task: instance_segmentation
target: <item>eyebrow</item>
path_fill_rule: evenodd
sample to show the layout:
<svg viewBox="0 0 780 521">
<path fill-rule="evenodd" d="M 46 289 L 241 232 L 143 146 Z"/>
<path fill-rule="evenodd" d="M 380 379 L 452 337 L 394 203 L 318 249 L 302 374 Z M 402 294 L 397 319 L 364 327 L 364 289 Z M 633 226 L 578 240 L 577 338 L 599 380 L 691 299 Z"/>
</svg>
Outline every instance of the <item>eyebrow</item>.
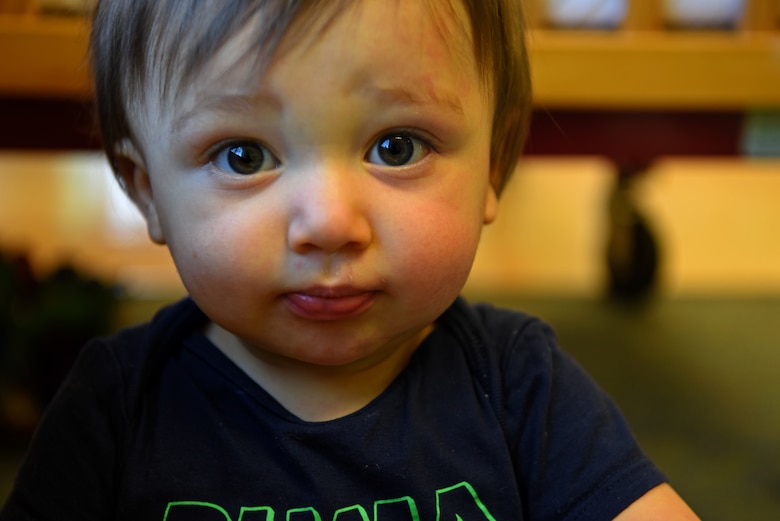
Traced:
<svg viewBox="0 0 780 521">
<path fill-rule="evenodd" d="M 190 121 L 199 118 L 202 114 L 209 113 L 219 112 L 228 114 L 238 112 L 244 113 L 250 111 L 255 103 L 261 103 L 268 106 L 275 107 L 280 107 L 279 102 L 272 96 L 260 93 L 251 95 L 237 94 L 227 94 L 211 96 L 199 101 L 195 107 L 186 111 L 174 119 L 172 127 L 173 133 L 178 133 L 189 124 Z"/>
<path fill-rule="evenodd" d="M 412 106 L 433 106 L 438 108 L 442 107 L 459 116 L 464 114 L 463 105 L 457 96 L 448 92 L 437 92 L 432 89 L 422 92 L 401 86 L 393 87 L 381 87 L 367 82 L 355 88 L 357 92 L 373 98 L 382 103 Z M 177 134 L 193 120 L 205 113 L 221 112 L 226 113 L 245 112 L 250 111 L 255 104 L 260 103 L 270 107 L 281 108 L 281 102 L 273 95 L 261 91 L 250 95 L 238 94 L 227 94 L 208 97 L 201 101 L 193 108 L 176 117 L 173 122 L 172 129 L 173 133 Z"/>
<path fill-rule="evenodd" d="M 382 102 L 393 104 L 427 106 L 432 105 L 445 108 L 459 115 L 464 115 L 464 110 L 461 101 L 455 94 L 437 92 L 432 89 L 422 92 L 412 90 L 402 86 L 396 87 L 381 87 L 369 84 L 363 86 L 359 90 L 366 93 Z"/>
</svg>

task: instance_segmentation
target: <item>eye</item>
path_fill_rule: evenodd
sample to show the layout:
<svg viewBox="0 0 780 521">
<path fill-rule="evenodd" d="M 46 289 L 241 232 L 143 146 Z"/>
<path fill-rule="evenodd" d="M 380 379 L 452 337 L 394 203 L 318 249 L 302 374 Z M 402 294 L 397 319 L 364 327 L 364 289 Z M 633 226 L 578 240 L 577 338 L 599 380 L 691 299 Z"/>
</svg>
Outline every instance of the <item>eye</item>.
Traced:
<svg viewBox="0 0 780 521">
<path fill-rule="evenodd" d="M 213 164 L 223 171 L 237 174 L 245 176 L 254 174 L 263 171 L 274 170 L 280 166 L 280 161 L 264 146 L 259 143 L 251 141 L 240 141 L 230 143 L 217 151 L 212 160 Z"/>
<path fill-rule="evenodd" d="M 367 161 L 376 164 L 381 164 L 393 167 L 399 167 L 418 162 L 426 156 L 430 151 L 430 146 L 423 140 L 405 132 L 397 132 L 383 135 L 373 144 L 366 157 Z"/>
</svg>

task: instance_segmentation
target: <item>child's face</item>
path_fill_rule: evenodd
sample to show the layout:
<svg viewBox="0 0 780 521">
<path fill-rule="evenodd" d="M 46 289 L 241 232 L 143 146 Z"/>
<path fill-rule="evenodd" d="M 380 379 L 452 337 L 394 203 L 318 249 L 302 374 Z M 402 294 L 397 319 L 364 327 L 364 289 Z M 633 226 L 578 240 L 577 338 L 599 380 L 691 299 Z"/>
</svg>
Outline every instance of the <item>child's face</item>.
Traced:
<svg viewBox="0 0 780 521">
<path fill-rule="evenodd" d="M 260 78 L 250 78 L 236 58 L 245 47 L 248 35 L 240 33 L 209 65 L 176 106 L 163 107 L 159 115 L 148 113 L 137 121 L 156 121 L 140 130 L 142 155 L 130 189 L 148 218 L 151 237 L 168 244 L 188 292 L 216 325 L 220 341 L 240 341 L 256 353 L 325 366 L 373 363 L 400 349 L 413 349 L 461 290 L 469 273 L 483 223 L 493 220 L 497 200 L 489 182 L 492 107 L 477 71 L 467 34 L 446 8 L 434 10 L 441 19 L 435 19 L 425 2 L 365 0 L 339 16 L 325 32 L 284 48 Z M 458 4 L 459 24 L 469 25 Z"/>
</svg>

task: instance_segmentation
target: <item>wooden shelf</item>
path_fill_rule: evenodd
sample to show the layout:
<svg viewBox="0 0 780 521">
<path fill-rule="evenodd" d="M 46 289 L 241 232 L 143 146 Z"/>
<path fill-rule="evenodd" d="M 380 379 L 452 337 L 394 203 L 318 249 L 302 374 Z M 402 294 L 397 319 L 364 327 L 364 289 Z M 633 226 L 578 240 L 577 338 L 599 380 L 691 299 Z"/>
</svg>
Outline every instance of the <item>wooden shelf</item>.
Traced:
<svg viewBox="0 0 780 521">
<path fill-rule="evenodd" d="M 87 56 L 89 25 L 85 19 L 74 17 L 46 17 L 28 14 L 24 15 L 0 15 L 0 96 L 13 97 L 39 97 L 77 99 L 87 99 L 90 95 L 90 86 Z"/>
<path fill-rule="evenodd" d="M 626 31 L 604 32 L 586 31 L 532 30 L 529 35 L 529 42 L 535 103 L 542 107 L 568 108 L 647 109 L 701 109 L 710 110 L 764 108 L 780 107 L 780 32 L 714 32 Z"/>
<path fill-rule="evenodd" d="M 546 27 L 538 13 L 539 0 L 526 0 L 529 4 L 529 47 L 536 105 L 543 108 L 640 110 L 647 109 L 738 110 L 757 108 L 780 108 L 780 4 L 774 0 L 748 0 L 745 17 L 740 27 L 730 31 L 691 31 L 665 29 L 658 18 L 658 1 L 633 0 L 624 26 L 611 30 L 565 30 Z M 39 97 L 65 99 L 86 99 L 91 95 L 86 55 L 89 26 L 86 19 L 5 14 L 0 17 L 0 97 Z"/>
<path fill-rule="evenodd" d="M 662 0 L 627 0 L 626 15 L 617 28 L 603 30 L 554 28 L 547 20 L 546 0 L 524 0 L 529 27 L 529 44 L 536 105 L 545 108 L 708 110 L 741 110 L 755 108 L 780 108 L 780 3 L 776 0 L 747 0 L 741 17 L 732 29 L 714 30 L 670 28 L 665 20 Z"/>
</svg>

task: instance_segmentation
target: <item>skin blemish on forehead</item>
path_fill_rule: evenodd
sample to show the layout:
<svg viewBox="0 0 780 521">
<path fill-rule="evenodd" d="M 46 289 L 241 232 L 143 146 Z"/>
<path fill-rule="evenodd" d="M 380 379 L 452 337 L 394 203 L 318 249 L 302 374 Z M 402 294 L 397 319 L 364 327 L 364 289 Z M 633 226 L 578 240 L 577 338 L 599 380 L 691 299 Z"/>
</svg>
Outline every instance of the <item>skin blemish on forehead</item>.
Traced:
<svg viewBox="0 0 780 521">
<path fill-rule="evenodd" d="M 268 109 L 281 110 L 280 104 L 277 99 L 261 91 L 249 93 L 230 93 L 207 96 L 196 98 L 197 102 L 194 107 L 183 112 L 175 118 L 171 127 L 174 135 L 185 131 L 189 125 L 205 115 L 216 115 L 221 113 L 226 115 L 247 113 L 260 104 Z"/>
<path fill-rule="evenodd" d="M 389 37 L 398 42 L 398 47 L 418 48 L 418 58 L 429 64 L 428 73 L 421 74 L 405 66 L 405 57 L 399 54 L 382 56 L 382 52 L 373 53 L 376 59 L 364 61 L 356 70 L 355 77 L 351 79 L 351 91 L 387 104 L 415 106 L 443 111 L 460 116 L 465 115 L 461 99 L 464 89 L 468 90 L 469 77 L 476 73 L 476 62 L 471 44 L 469 24 L 460 2 L 432 1 L 419 2 L 415 0 L 411 11 L 398 9 L 388 12 L 384 25 L 393 35 L 382 37 L 368 34 L 368 41 L 374 40 L 379 48 L 383 48 L 383 40 Z M 462 70 L 453 78 L 442 78 L 435 70 L 449 63 L 453 70 Z M 360 10 L 356 9 L 349 23 L 356 31 L 360 31 L 359 23 L 361 18 Z M 454 79 L 458 86 L 451 84 Z M 387 75 L 392 70 L 392 76 Z"/>
<path fill-rule="evenodd" d="M 390 105 L 410 105 L 423 107 L 432 106 L 462 116 L 464 111 L 460 98 L 455 94 L 444 91 L 436 86 L 435 78 L 427 76 L 421 79 L 421 84 L 414 89 L 402 86 L 388 87 L 380 87 L 371 83 L 367 83 L 357 90 L 361 94 L 373 98 L 382 103 Z"/>
</svg>

